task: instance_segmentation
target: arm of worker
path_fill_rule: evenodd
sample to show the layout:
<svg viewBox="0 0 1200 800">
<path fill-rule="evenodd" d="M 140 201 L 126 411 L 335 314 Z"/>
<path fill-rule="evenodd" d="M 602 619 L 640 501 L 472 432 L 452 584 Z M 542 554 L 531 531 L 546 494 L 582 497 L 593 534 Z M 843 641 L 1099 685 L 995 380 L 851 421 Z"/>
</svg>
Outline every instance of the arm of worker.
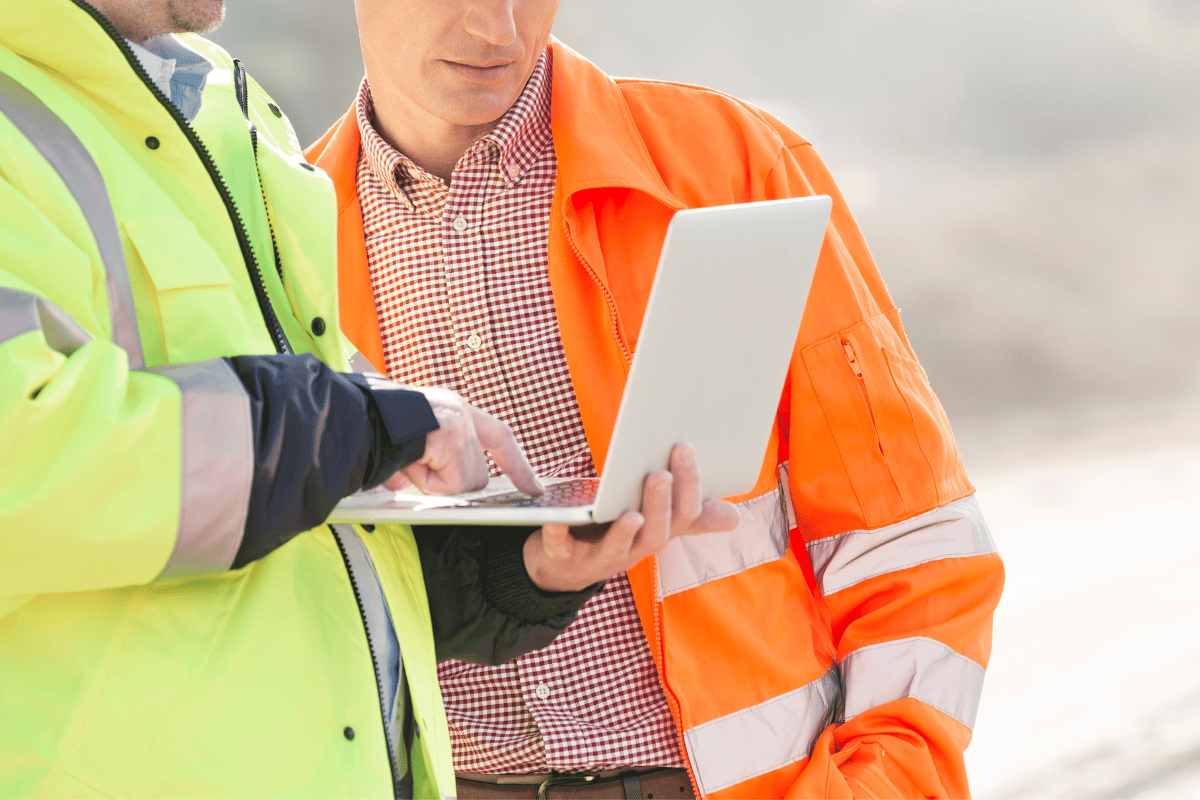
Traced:
<svg viewBox="0 0 1200 800">
<path fill-rule="evenodd" d="M 474 486 L 479 477 L 466 470 L 444 475 L 480 430 L 454 432 L 454 414 L 437 413 L 445 401 L 337 373 L 310 356 L 218 358 L 139 371 L 129 370 L 127 354 L 111 341 L 107 292 L 86 252 L 95 246 L 88 229 L 72 230 L 62 220 L 56 221 L 0 176 L 0 393 L 0 616 L 30 595 L 138 585 L 159 579 L 215 573 L 246 564 L 302 531 L 321 523 L 338 499 L 422 462 L 446 485 Z M 507 453 L 516 445 L 500 442 L 496 450 Z"/>
<path fill-rule="evenodd" d="M 361 489 L 374 487 L 400 473 L 428 493 L 453 493 L 482 488 L 488 481 L 487 450 L 520 488 L 538 494 L 542 489 L 508 426 L 444 389 L 408 389 L 376 375 L 339 374 L 312 356 L 243 356 L 228 359 L 248 395 L 254 452 L 254 469 L 245 532 L 232 565 L 235 569 L 264 556 L 299 533 L 322 523 L 339 500 Z"/>
<path fill-rule="evenodd" d="M 604 580 L 628 569 L 678 536 L 735 529 L 739 520 L 736 507 L 724 500 L 702 500 L 698 467 L 691 446 L 679 445 L 672 452 L 669 470 L 656 471 L 645 478 L 642 509 L 627 511 L 611 524 L 575 527 L 548 525 L 538 529 L 463 528 L 451 530 L 437 526 L 414 527 L 421 553 L 439 661 L 450 658 L 485 664 L 499 664 L 547 645 L 572 622 L 581 606 L 602 587 Z"/>
<path fill-rule="evenodd" d="M 798 524 L 794 542 L 805 545 L 836 657 L 843 690 L 844 713 L 817 738 L 789 796 L 899 797 L 964 797 L 970 794 L 964 762 L 990 653 L 991 623 L 1004 581 L 1003 566 L 957 452 L 949 423 L 904 333 L 899 316 L 859 230 L 832 178 L 811 146 L 780 126 L 789 149 L 773 174 L 769 196 L 830 195 L 834 201 L 826 243 L 817 266 L 807 307 L 826 312 L 806 314 L 784 397 L 783 417 L 792 457 L 788 477 Z"/>
</svg>

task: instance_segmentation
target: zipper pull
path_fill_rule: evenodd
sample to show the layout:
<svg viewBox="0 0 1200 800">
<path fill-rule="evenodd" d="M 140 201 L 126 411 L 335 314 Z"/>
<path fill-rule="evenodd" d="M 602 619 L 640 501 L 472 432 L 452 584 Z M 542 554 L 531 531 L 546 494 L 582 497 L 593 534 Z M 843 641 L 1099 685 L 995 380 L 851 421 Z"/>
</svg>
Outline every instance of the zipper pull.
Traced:
<svg viewBox="0 0 1200 800">
<path fill-rule="evenodd" d="M 845 339 L 841 339 L 842 348 L 848 363 L 858 380 L 864 380 L 864 376 L 855 351 L 851 343 Z"/>
<path fill-rule="evenodd" d="M 257 145 L 258 137 L 257 130 L 249 115 L 248 89 L 247 76 L 244 66 L 239 59 L 234 59 L 234 73 L 236 97 L 245 119 L 250 136 L 255 157 L 257 159 Z"/>
</svg>

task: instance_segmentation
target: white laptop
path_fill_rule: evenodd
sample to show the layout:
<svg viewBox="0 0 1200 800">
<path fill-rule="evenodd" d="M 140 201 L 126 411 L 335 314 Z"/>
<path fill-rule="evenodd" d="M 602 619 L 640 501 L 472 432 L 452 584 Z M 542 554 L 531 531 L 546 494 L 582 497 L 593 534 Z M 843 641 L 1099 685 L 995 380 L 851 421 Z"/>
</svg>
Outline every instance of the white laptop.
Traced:
<svg viewBox="0 0 1200 800">
<path fill-rule="evenodd" d="M 404 522 L 426 524 L 581 524 L 612 521 L 626 510 L 639 508 L 643 479 L 653 470 L 666 468 L 671 447 L 684 440 L 694 445 L 705 499 L 748 492 L 757 482 L 832 204 L 827 195 L 678 211 L 669 225 L 601 478 L 544 478 L 545 496 L 534 498 L 517 491 L 506 477 L 494 478 L 484 490 L 461 495 L 437 496 L 377 489 L 342 500 L 330 517 L 331 522 Z"/>
</svg>

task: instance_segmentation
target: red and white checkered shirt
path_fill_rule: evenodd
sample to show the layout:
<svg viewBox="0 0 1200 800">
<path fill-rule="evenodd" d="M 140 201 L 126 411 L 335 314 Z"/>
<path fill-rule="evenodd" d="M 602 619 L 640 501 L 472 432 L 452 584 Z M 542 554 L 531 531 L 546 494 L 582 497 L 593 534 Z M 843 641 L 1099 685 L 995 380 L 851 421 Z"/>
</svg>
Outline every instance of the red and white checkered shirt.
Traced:
<svg viewBox="0 0 1200 800">
<path fill-rule="evenodd" d="M 373 128 L 373 100 L 365 79 L 356 104 L 362 143 L 356 188 L 363 212 L 367 255 L 389 377 L 406 384 L 448 387 L 510 425 L 538 474 L 574 477 L 595 475 L 561 341 L 547 272 L 548 226 L 557 168 L 550 126 L 550 52 L 545 51 L 515 106 L 457 162 L 449 188 L 385 142 Z M 457 771 L 494 774 L 597 770 L 633 766 L 683 766 L 678 737 L 638 616 L 627 577 L 621 574 L 585 605 L 576 621 L 547 648 L 494 668 L 448 660 L 438 666 L 450 729 Z"/>
</svg>

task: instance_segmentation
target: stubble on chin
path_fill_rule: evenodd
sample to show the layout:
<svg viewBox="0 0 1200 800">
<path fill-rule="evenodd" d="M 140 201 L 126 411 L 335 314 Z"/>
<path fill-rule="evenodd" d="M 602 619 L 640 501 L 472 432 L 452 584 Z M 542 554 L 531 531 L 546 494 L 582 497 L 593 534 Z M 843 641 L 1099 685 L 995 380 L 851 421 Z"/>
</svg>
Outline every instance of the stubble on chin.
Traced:
<svg viewBox="0 0 1200 800">
<path fill-rule="evenodd" d="M 225 5 L 224 0 L 169 0 L 168 11 L 174 28 L 179 31 L 206 34 L 216 30 L 224 20 Z"/>
</svg>

